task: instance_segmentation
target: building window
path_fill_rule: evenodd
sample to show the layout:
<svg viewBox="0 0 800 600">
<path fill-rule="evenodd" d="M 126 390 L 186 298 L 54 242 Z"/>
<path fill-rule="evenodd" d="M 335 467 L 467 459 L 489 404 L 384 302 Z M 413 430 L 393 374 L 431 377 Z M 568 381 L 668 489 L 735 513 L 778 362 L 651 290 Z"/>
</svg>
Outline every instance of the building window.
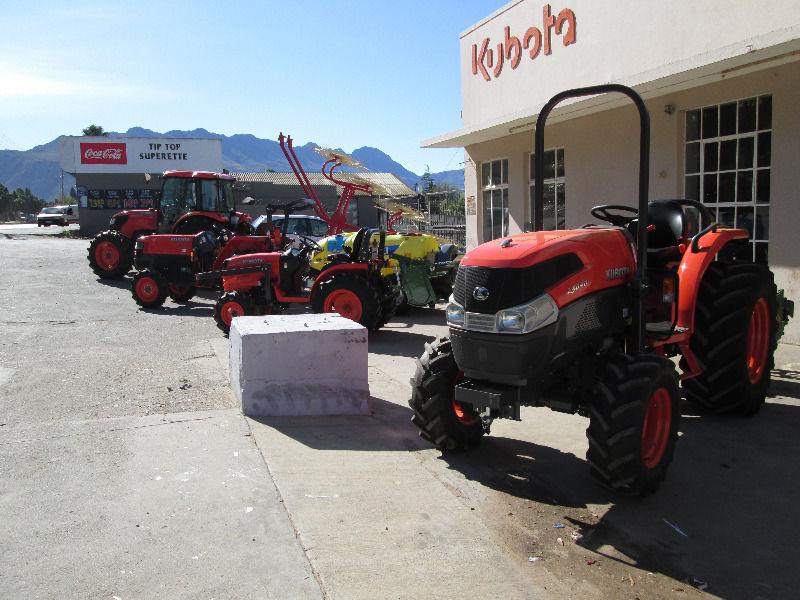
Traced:
<svg viewBox="0 0 800 600">
<path fill-rule="evenodd" d="M 772 96 L 765 95 L 687 111 L 685 135 L 685 196 L 690 199 L 700 200 L 709 207 L 720 224 L 748 230 L 753 260 L 762 263 L 768 263 L 772 116 Z"/>
<path fill-rule="evenodd" d="M 545 149 L 544 158 L 543 230 L 566 229 L 565 208 L 565 171 L 564 148 Z M 531 153 L 529 170 L 530 176 L 530 187 L 531 221 L 533 222 L 535 159 L 535 155 Z"/>
<path fill-rule="evenodd" d="M 487 241 L 508 235 L 509 222 L 508 199 L 508 159 L 498 159 L 482 163 L 481 168 L 481 180 L 483 211 L 483 241 Z"/>
</svg>

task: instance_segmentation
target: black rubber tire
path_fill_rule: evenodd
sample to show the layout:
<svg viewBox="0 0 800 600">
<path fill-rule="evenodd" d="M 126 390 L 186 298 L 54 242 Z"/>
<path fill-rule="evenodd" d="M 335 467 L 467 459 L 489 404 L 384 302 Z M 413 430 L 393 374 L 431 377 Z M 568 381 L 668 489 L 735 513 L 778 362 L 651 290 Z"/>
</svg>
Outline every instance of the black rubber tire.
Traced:
<svg viewBox="0 0 800 600">
<path fill-rule="evenodd" d="M 332 274 L 323 281 L 319 283 L 312 293 L 310 301 L 313 312 L 318 313 L 324 312 L 325 299 L 334 291 L 344 289 L 351 291 L 359 298 L 362 308 L 361 317 L 358 322 L 369 330 L 377 330 L 381 325 L 382 310 L 380 295 L 375 287 L 364 276 L 352 273 L 339 271 Z"/>
<path fill-rule="evenodd" d="M 710 264 L 700 285 L 695 314 L 695 329 L 690 345 L 703 371 L 699 376 L 684 381 L 683 386 L 687 400 L 701 412 L 723 415 L 750 416 L 758 412 L 765 400 L 777 344 L 776 297 L 777 293 L 773 274 L 766 266 L 749 262 L 721 263 Z M 751 317 L 758 298 L 764 298 L 768 304 L 770 329 L 765 370 L 756 384 L 750 383 L 747 364 L 747 341 Z M 681 367 L 687 368 L 684 360 Z"/>
<path fill-rule="evenodd" d="M 604 367 L 590 409 L 590 423 L 586 433 L 589 443 L 586 457 L 592 474 L 602 485 L 628 495 L 641 495 L 654 491 L 665 477 L 668 466 L 672 460 L 677 439 L 680 415 L 678 375 L 672 361 L 649 353 L 635 356 L 615 355 L 609 358 Z M 670 404 L 669 430 L 664 450 L 656 464 L 648 467 L 643 458 L 642 437 L 644 421 L 650 399 L 661 388 L 666 389 Z"/>
<path fill-rule="evenodd" d="M 159 272 L 154 270 L 146 269 L 135 274 L 133 278 L 131 291 L 133 297 L 137 304 L 144 308 L 156 308 L 163 305 L 168 295 L 169 290 L 166 278 Z M 141 297 L 137 292 L 137 285 L 143 278 L 151 278 L 155 283 L 157 287 L 157 295 L 152 299 L 146 299 Z"/>
<path fill-rule="evenodd" d="M 413 412 L 411 422 L 420 429 L 419 435 L 442 450 L 463 450 L 478 443 L 488 428 L 477 415 L 473 415 L 475 419 L 474 423 L 469 425 L 459 420 L 455 413 L 453 403 L 454 387 L 460 372 L 453 355 L 450 339 L 442 338 L 431 344 L 426 344 L 424 354 L 417 361 L 415 374 L 411 381 L 412 395 L 409 404 Z"/>
<path fill-rule="evenodd" d="M 253 308 L 249 298 L 241 292 L 234 291 L 223 294 L 218 300 L 214 308 L 214 318 L 218 327 L 227 334 L 231 326 L 223 319 L 222 313 L 224 305 L 230 302 L 236 302 L 243 308 L 243 314 L 238 316 L 253 315 Z"/>
<path fill-rule="evenodd" d="M 190 301 L 196 294 L 196 285 L 179 286 L 175 286 L 175 284 L 169 284 L 169 296 L 172 301 L 178 303 L 184 303 Z"/>
<path fill-rule="evenodd" d="M 133 264 L 134 256 L 132 241 L 119 232 L 109 230 L 97 234 L 90 244 L 88 251 L 88 260 L 91 268 L 98 277 L 105 279 L 118 279 L 124 277 L 130 270 Z M 100 243 L 106 241 L 113 243 L 117 248 L 120 257 L 116 268 L 112 270 L 106 270 L 98 263 L 95 256 L 97 247 Z"/>
</svg>

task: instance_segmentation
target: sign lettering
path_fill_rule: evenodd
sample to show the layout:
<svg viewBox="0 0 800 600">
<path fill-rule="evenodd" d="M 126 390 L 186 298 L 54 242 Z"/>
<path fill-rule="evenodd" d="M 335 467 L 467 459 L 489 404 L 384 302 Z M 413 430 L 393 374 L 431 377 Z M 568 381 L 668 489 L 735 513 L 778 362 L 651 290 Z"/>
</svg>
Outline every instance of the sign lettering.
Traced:
<svg viewBox="0 0 800 600">
<path fill-rule="evenodd" d="M 530 60 L 534 60 L 542 53 L 549 56 L 552 52 L 553 32 L 562 37 L 563 45 L 568 46 L 576 43 L 576 18 L 574 12 L 568 8 L 563 9 L 555 17 L 552 13 L 550 4 L 543 6 L 543 19 L 542 28 L 531 26 L 524 33 L 521 40 L 516 35 L 512 35 L 510 26 L 505 26 L 503 40 L 494 47 L 488 36 L 481 43 L 472 45 L 472 73 L 476 76 L 480 76 L 487 82 L 500 76 L 507 62 L 514 71 L 520 64 L 525 50 Z"/>
<path fill-rule="evenodd" d="M 80 142 L 80 160 L 81 164 L 127 164 L 126 143 L 90 143 Z"/>
</svg>

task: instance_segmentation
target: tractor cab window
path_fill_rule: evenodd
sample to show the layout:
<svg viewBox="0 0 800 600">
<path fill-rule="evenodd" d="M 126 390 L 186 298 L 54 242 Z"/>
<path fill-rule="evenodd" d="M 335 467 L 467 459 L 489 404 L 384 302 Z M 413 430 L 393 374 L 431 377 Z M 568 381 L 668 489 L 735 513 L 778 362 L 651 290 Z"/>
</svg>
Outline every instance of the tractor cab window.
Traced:
<svg viewBox="0 0 800 600">
<path fill-rule="evenodd" d="M 187 196 L 186 192 L 187 184 L 191 190 L 193 181 L 189 179 L 176 177 L 169 177 L 164 180 L 162 188 L 160 203 L 160 216 L 162 225 L 165 230 L 169 229 L 175 221 L 184 211 L 187 206 Z"/>
<path fill-rule="evenodd" d="M 208 211 L 218 211 L 218 195 L 217 180 L 209 179 L 204 179 L 200 181 L 201 196 L 200 201 L 201 210 Z"/>
<path fill-rule="evenodd" d="M 235 205 L 233 191 L 233 182 L 220 180 L 219 183 L 219 212 L 229 212 L 235 210 Z"/>
</svg>

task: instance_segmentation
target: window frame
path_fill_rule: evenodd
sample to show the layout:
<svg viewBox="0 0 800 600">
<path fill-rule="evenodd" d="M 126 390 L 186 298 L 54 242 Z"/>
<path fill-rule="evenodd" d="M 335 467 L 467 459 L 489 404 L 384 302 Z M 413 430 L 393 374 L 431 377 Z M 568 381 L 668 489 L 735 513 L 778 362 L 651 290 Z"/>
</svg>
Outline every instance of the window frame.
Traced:
<svg viewBox="0 0 800 600">
<path fill-rule="evenodd" d="M 504 156 L 480 162 L 480 167 L 478 171 L 480 188 L 482 228 L 481 232 L 484 242 L 509 236 L 509 166 L 509 159 Z M 501 216 L 499 227 L 494 222 L 496 196 L 500 199 L 499 211 Z M 494 164 L 498 164 L 499 172 L 499 182 L 495 183 L 493 179 Z M 485 170 L 488 165 L 488 186 Z M 487 194 L 490 202 L 488 209 L 486 204 Z M 487 214 L 490 220 L 487 226 Z M 499 228 L 499 235 L 494 234 Z"/>
<path fill-rule="evenodd" d="M 768 263 L 769 240 L 769 225 L 771 206 L 772 142 L 774 123 L 772 106 L 774 94 L 764 93 L 741 97 L 718 103 L 694 107 L 684 111 L 683 144 L 683 197 L 699 200 L 714 213 L 716 220 L 723 225 L 752 230 L 748 239 L 751 249 L 751 259 L 756 262 Z M 754 124 L 752 130 L 742 131 L 742 104 L 753 101 Z M 723 119 L 723 108 L 735 105 L 733 133 L 722 133 Z M 745 145 L 752 146 L 749 166 L 741 169 L 742 147 L 741 140 L 753 140 Z M 706 114 L 715 113 L 716 127 L 713 131 L 714 135 L 706 135 Z M 723 144 L 727 144 L 729 151 L 733 141 L 733 150 L 724 153 L 733 161 L 733 167 L 723 168 Z M 690 118 L 697 116 L 695 137 L 690 138 Z M 750 200 L 739 201 L 742 183 L 751 189 L 743 194 Z M 732 200 L 719 202 L 722 192 L 729 193 Z M 707 168 L 706 161 L 716 161 L 716 168 Z M 765 98 L 769 108 L 762 113 L 762 102 Z M 713 192 L 714 200 L 709 202 L 706 198 Z M 762 119 L 768 120 L 768 127 L 763 127 Z M 764 157 L 768 161 L 765 165 L 759 163 Z M 740 213 L 743 221 L 749 217 L 749 222 L 740 222 Z"/>
<path fill-rule="evenodd" d="M 555 177 L 546 177 L 543 182 L 545 186 L 554 185 L 555 216 L 554 214 L 555 228 L 552 230 L 562 230 L 566 229 L 566 169 L 565 146 L 561 146 L 555 146 L 545 149 L 545 155 L 552 150 L 554 154 L 553 171 Z M 529 199 L 531 210 L 530 224 L 535 226 L 534 219 L 534 200 L 535 178 L 535 153 L 531 152 L 528 159 L 529 171 Z M 559 194 L 558 196 L 559 185 L 561 189 L 561 195 L 560 199 L 563 218 L 563 222 L 559 223 L 558 217 L 559 213 Z M 563 172 L 559 176 L 558 167 L 558 156 L 561 152 Z"/>
</svg>

